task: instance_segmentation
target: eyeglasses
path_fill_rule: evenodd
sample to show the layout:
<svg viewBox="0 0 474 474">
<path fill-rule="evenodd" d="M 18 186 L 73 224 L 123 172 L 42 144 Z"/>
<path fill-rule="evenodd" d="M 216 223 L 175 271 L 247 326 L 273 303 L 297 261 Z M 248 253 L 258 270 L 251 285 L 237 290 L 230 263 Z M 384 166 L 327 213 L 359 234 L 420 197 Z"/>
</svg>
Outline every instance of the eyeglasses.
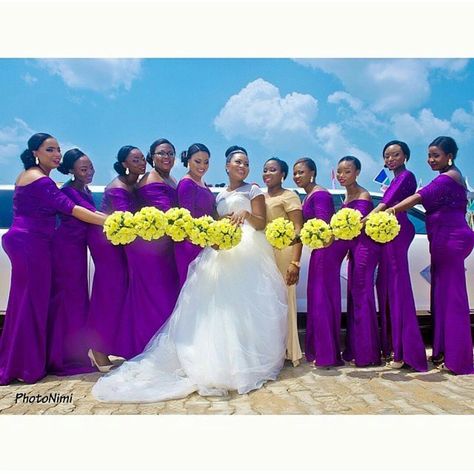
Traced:
<svg viewBox="0 0 474 474">
<path fill-rule="evenodd" d="M 171 158 L 175 157 L 175 152 L 173 151 L 168 152 L 158 151 L 160 152 L 153 153 L 153 156 L 157 155 L 158 156 L 162 157 L 166 157 L 166 156 Z"/>
</svg>

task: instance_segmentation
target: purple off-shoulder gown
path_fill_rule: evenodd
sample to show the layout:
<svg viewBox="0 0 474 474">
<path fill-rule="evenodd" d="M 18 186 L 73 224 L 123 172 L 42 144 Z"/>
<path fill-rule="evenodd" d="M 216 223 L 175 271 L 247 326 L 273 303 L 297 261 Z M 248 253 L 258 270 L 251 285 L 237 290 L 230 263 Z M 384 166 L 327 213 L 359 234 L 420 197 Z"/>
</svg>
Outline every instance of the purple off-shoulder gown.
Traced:
<svg viewBox="0 0 474 474">
<path fill-rule="evenodd" d="M 397 218 L 401 227 L 399 235 L 391 242 L 381 245 L 381 256 L 378 269 L 377 290 L 382 336 L 382 351 L 387 357 L 393 350 L 395 362 L 402 360 L 417 371 L 424 371 L 428 370 L 425 349 L 418 324 L 415 305 L 410 278 L 408 258 L 408 249 L 415 236 L 414 226 L 409 220 L 406 212 L 397 213 Z M 392 207 L 416 192 L 417 185 L 415 175 L 406 169 L 394 179 L 384 194 L 382 201 L 388 207 Z"/>
<path fill-rule="evenodd" d="M 59 375 L 70 375 L 93 371 L 87 355 L 89 344 L 86 331 L 86 327 L 89 303 L 88 284 L 87 246 L 89 224 L 68 215 L 60 215 L 60 223 L 53 236 L 52 287 L 48 323 L 48 349 L 47 372 Z M 95 212 L 96 208 L 90 191 L 82 192 L 70 186 L 64 186 L 61 190 L 69 199 L 78 205 Z M 103 226 L 97 226 L 100 232 Z"/>
<path fill-rule="evenodd" d="M 153 335 L 161 328 L 173 311 L 179 292 L 179 282 L 174 253 L 174 243 L 169 237 L 164 236 L 158 240 L 148 241 L 138 238 L 133 242 L 125 247 L 129 276 L 129 285 L 125 305 L 126 310 L 129 314 L 128 318 L 124 319 L 126 329 L 123 333 L 131 340 L 131 351 L 126 358 L 130 358 L 142 352 Z M 153 206 L 163 211 L 177 206 L 177 190 L 165 183 L 152 182 L 143 186 L 136 191 L 138 207 Z"/>
<path fill-rule="evenodd" d="M 375 270 L 380 257 L 380 244 L 375 242 L 362 232 L 358 237 L 348 242 L 349 248 L 347 305 L 347 325 L 345 349 L 343 353 L 343 359 L 347 361 L 354 360 L 355 366 L 379 365 L 381 361 L 381 353 L 379 332 L 375 301 L 374 278 Z M 359 210 L 364 217 L 374 208 L 371 201 L 357 199 L 341 206 Z"/>
<path fill-rule="evenodd" d="M 0 385 L 5 385 L 17 378 L 29 383 L 35 383 L 46 375 L 47 328 L 48 310 L 50 298 L 52 261 L 52 240 L 56 223 L 56 213 L 71 214 L 75 204 L 61 192 L 49 177 L 43 177 L 25 186 L 16 186 L 13 199 L 13 222 L 11 228 L 2 236 L 2 245 L 11 262 L 12 268 L 11 285 L 4 326 L 0 340 Z"/>
<path fill-rule="evenodd" d="M 124 310 L 124 304 L 128 286 L 128 273 L 124 247 L 120 245 L 116 246 L 107 240 L 102 228 L 97 226 L 89 226 L 88 242 L 95 269 L 90 300 L 88 320 L 88 327 L 90 348 L 107 355 L 113 355 L 128 357 L 132 350 L 132 337 L 127 333 L 123 333 L 126 329 L 121 319 L 129 317 Z M 123 188 L 110 188 L 105 190 L 102 203 L 101 211 L 107 214 L 111 214 L 115 211 L 135 211 L 134 195 Z"/>
<path fill-rule="evenodd" d="M 179 207 L 188 209 L 193 217 L 196 218 L 206 215 L 213 216 L 215 209 L 215 198 L 213 194 L 207 187 L 203 187 L 199 185 L 193 180 L 188 178 L 180 179 L 177 188 L 178 203 Z M 199 254 L 202 250 L 202 247 L 193 244 L 187 240 L 175 243 L 175 254 L 176 262 L 179 278 L 179 287 L 182 287 L 186 279 L 189 265 Z"/>
<path fill-rule="evenodd" d="M 431 257 L 431 305 L 434 325 L 433 356 L 438 357 L 443 354 L 446 367 L 456 374 L 474 374 L 473 361 L 473 351 L 464 261 L 472 251 L 474 244 L 474 233 L 469 227 L 465 219 L 467 202 L 466 189 L 451 177 L 441 174 L 418 192 L 422 199 L 422 203 L 426 210 L 426 221 Z"/>
<path fill-rule="evenodd" d="M 338 366 L 344 364 L 341 357 L 340 341 L 341 319 L 341 303 L 340 270 L 342 261 L 347 251 L 347 247 L 343 241 L 336 241 L 328 247 L 321 249 L 314 249 L 311 253 L 308 273 L 307 296 L 307 316 L 305 340 L 305 357 L 310 362 L 315 361 L 317 366 Z M 327 190 L 314 191 L 304 202 L 302 209 L 304 221 L 314 218 L 321 219 L 328 223 L 335 211 L 331 194 Z"/>
</svg>

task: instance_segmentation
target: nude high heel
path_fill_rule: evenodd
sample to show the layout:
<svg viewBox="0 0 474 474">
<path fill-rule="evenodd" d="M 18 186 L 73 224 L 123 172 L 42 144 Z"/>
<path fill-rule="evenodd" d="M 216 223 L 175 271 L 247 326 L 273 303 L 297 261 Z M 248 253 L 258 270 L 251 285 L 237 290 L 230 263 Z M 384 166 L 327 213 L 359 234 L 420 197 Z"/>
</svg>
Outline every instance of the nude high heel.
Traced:
<svg viewBox="0 0 474 474">
<path fill-rule="evenodd" d="M 91 362 L 91 366 L 93 367 L 95 366 L 98 370 L 98 371 L 102 373 L 106 373 L 110 371 L 114 366 L 113 364 L 109 365 L 99 365 L 96 360 L 93 352 L 90 348 L 87 354 Z"/>
</svg>

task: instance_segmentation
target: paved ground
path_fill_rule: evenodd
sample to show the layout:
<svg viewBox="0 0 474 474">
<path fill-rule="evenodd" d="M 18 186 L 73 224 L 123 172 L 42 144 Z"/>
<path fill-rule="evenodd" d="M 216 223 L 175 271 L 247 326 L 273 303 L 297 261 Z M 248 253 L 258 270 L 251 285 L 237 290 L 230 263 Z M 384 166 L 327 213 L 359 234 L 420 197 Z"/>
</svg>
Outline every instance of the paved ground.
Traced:
<svg viewBox="0 0 474 474">
<path fill-rule="evenodd" d="M 211 397 L 202 397 L 194 393 L 185 399 L 149 404 L 111 404 L 98 402 L 91 396 L 91 387 L 98 377 L 98 373 L 67 377 L 49 376 L 33 386 L 19 383 L 0 388 L 0 414 L 196 414 L 235 414 L 240 415 L 253 414 L 474 414 L 474 376 L 457 376 L 432 368 L 428 373 L 417 373 L 406 370 L 394 370 L 386 367 L 357 368 L 350 366 L 329 370 L 312 368 L 307 362 L 295 368 L 286 364 L 277 381 L 268 383 L 261 389 L 242 396 L 232 392 L 227 398 Z M 26 397 L 40 399 L 51 394 L 63 395 L 62 402 L 24 402 Z"/>
</svg>

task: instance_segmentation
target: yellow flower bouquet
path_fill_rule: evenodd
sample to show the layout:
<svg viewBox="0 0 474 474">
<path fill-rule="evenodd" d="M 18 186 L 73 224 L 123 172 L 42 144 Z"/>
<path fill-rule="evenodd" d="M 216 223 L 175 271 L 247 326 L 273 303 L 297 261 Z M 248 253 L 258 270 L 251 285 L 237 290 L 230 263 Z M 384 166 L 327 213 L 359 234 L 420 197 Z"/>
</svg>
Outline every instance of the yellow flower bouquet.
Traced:
<svg viewBox="0 0 474 474">
<path fill-rule="evenodd" d="M 213 222 L 209 229 L 209 234 L 211 239 L 212 245 L 216 245 L 220 250 L 227 250 L 232 248 L 239 244 L 241 240 L 242 236 L 242 231 L 241 227 L 232 224 L 228 218 L 225 218 L 220 220 Z"/>
<path fill-rule="evenodd" d="M 304 224 L 300 234 L 300 238 L 302 243 L 312 249 L 319 249 L 328 246 L 333 236 L 333 233 L 330 226 L 322 219 L 312 218 L 314 219 L 310 219 Z"/>
<path fill-rule="evenodd" d="M 400 226 L 396 217 L 384 211 L 370 214 L 365 224 L 365 232 L 373 241 L 380 243 L 386 243 L 391 241 L 400 233 Z"/>
<path fill-rule="evenodd" d="M 287 247 L 295 240 L 296 234 L 293 222 L 289 220 L 282 217 L 279 217 L 268 223 L 265 230 L 265 234 L 268 241 L 275 248 L 280 250 Z"/>
<path fill-rule="evenodd" d="M 362 215 L 360 211 L 349 208 L 343 208 L 333 215 L 330 222 L 330 225 L 335 238 L 343 240 L 351 240 L 360 235 L 362 228 L 362 223 L 361 221 Z"/>
<path fill-rule="evenodd" d="M 163 212 L 156 208 L 151 206 L 144 207 L 134 214 L 134 222 L 137 235 L 147 241 L 155 240 L 161 238 L 165 233 L 166 218 Z"/>
<path fill-rule="evenodd" d="M 202 247 L 213 245 L 212 236 L 211 238 L 210 229 L 214 222 L 215 222 L 213 218 L 207 215 L 198 218 L 194 218 L 188 228 L 188 235 L 189 239 L 193 244 L 198 245 Z"/>
<path fill-rule="evenodd" d="M 110 242 L 114 245 L 125 245 L 134 241 L 137 235 L 134 220 L 134 216 L 131 212 L 125 211 L 116 211 L 106 218 L 103 227 L 103 231 Z"/>
<path fill-rule="evenodd" d="M 165 219 L 165 232 L 173 241 L 178 242 L 183 241 L 188 235 L 188 231 L 192 225 L 192 217 L 188 209 L 182 208 L 172 208 L 164 213 Z"/>
</svg>

